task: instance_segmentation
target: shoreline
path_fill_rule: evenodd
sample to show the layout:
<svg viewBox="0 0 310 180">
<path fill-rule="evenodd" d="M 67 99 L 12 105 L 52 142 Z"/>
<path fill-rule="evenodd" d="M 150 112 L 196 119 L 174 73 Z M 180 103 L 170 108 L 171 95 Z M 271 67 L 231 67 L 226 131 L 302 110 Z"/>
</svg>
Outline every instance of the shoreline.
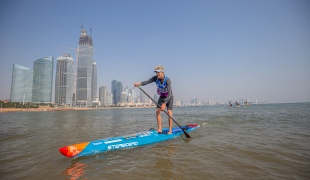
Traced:
<svg viewBox="0 0 310 180">
<path fill-rule="evenodd" d="M 60 111 L 72 111 L 89 110 L 109 110 L 114 109 L 131 108 L 152 108 L 156 106 L 148 106 L 146 107 L 125 107 L 103 108 L 92 108 L 74 107 L 48 107 L 30 108 L 0 108 L 0 113 L 13 112 L 43 112 Z"/>
</svg>

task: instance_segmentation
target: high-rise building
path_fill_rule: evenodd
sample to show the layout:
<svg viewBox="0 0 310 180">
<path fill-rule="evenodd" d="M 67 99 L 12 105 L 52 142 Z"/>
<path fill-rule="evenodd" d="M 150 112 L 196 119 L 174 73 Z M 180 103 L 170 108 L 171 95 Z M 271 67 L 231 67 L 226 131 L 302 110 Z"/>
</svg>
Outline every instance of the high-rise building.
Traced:
<svg viewBox="0 0 310 180">
<path fill-rule="evenodd" d="M 10 101 L 13 102 L 23 102 L 21 103 L 31 102 L 32 100 L 32 87 L 33 75 L 33 71 L 28 68 L 22 66 L 17 64 L 13 64 L 12 77 L 11 86 Z"/>
<path fill-rule="evenodd" d="M 73 101 L 74 85 L 74 62 L 73 58 L 70 55 L 60 56 L 57 59 L 56 69 L 55 86 L 55 103 L 58 105 L 72 105 Z"/>
<path fill-rule="evenodd" d="M 124 89 L 125 95 L 126 93 L 125 101 L 123 102 L 129 102 L 128 98 L 129 92 L 128 86 L 127 85 Z"/>
<path fill-rule="evenodd" d="M 137 89 L 133 88 L 132 87 L 131 95 L 132 93 L 132 98 L 134 103 L 136 102 L 137 94 L 136 96 L 136 91 L 135 90 Z"/>
<path fill-rule="evenodd" d="M 92 82 L 91 80 L 92 88 L 92 101 L 97 101 L 97 65 L 95 61 L 94 61 L 92 65 Z"/>
<path fill-rule="evenodd" d="M 127 98 L 129 103 L 133 103 L 131 94 L 129 93 Z"/>
<path fill-rule="evenodd" d="M 139 96 L 137 96 L 135 101 L 137 102 L 135 103 L 141 103 L 141 100 Z"/>
<path fill-rule="evenodd" d="M 141 91 L 140 94 L 140 99 L 141 103 L 147 103 L 146 95 Z"/>
<path fill-rule="evenodd" d="M 136 101 L 136 97 L 135 88 L 134 87 L 130 89 L 131 99 L 132 103 L 135 103 Z"/>
<path fill-rule="evenodd" d="M 175 103 L 173 103 L 177 106 L 180 106 L 181 104 L 178 97 L 177 96 Z"/>
<path fill-rule="evenodd" d="M 41 103 L 52 103 L 52 95 L 53 75 L 54 59 L 51 55 L 50 57 L 46 57 L 38 59 L 39 60 L 34 61 L 33 72 L 33 77 L 32 96 L 32 102 Z"/>
<path fill-rule="evenodd" d="M 121 102 L 127 102 L 127 99 L 126 101 L 127 97 L 126 92 L 122 92 L 121 95 Z"/>
<path fill-rule="evenodd" d="M 111 94 L 113 95 L 112 104 L 117 104 L 116 97 L 116 91 L 117 81 L 115 80 L 114 79 L 111 83 Z"/>
<path fill-rule="evenodd" d="M 113 94 L 107 93 L 107 104 L 108 106 L 113 105 Z"/>
<path fill-rule="evenodd" d="M 92 104 L 92 81 L 93 71 L 92 73 L 93 67 L 93 44 L 92 37 L 87 34 L 86 30 L 85 30 L 82 25 L 79 41 L 77 61 L 77 69 L 76 90 L 76 105 L 79 106 L 91 106 Z"/>
<path fill-rule="evenodd" d="M 99 87 L 99 96 L 100 106 L 103 107 L 107 106 L 108 105 L 107 98 L 107 93 L 106 86 L 103 86 Z"/>
<path fill-rule="evenodd" d="M 117 83 L 116 90 L 116 97 L 117 95 L 116 100 L 117 103 L 116 104 L 119 102 L 123 101 L 122 100 L 123 85 L 122 82 L 118 81 Z"/>
<path fill-rule="evenodd" d="M 114 80 L 111 83 L 111 92 L 113 95 L 113 104 L 116 104 L 122 101 L 121 96 L 123 95 L 121 94 L 123 91 L 123 87 L 122 82 Z"/>
</svg>

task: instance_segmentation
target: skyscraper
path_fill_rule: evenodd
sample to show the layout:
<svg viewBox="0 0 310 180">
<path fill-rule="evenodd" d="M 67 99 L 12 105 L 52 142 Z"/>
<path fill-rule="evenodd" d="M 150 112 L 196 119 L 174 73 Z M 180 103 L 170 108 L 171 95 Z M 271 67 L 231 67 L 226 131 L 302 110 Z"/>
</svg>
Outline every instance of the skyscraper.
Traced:
<svg viewBox="0 0 310 180">
<path fill-rule="evenodd" d="M 117 104 L 116 97 L 116 91 L 117 81 L 115 80 L 114 79 L 111 83 L 111 94 L 113 95 L 112 104 Z"/>
<path fill-rule="evenodd" d="M 126 93 L 125 102 L 129 102 L 128 96 L 129 94 L 129 90 L 127 85 L 124 89 L 125 95 Z"/>
<path fill-rule="evenodd" d="M 131 97 L 132 102 L 135 103 L 136 101 L 136 97 L 135 88 L 134 87 L 130 89 Z"/>
<path fill-rule="evenodd" d="M 129 103 L 133 103 L 131 94 L 129 93 L 127 97 L 127 99 Z"/>
<path fill-rule="evenodd" d="M 33 73 L 30 69 L 17 64 L 13 64 L 12 77 L 11 87 L 10 100 L 12 102 L 23 102 L 23 103 L 32 101 L 32 89 Z"/>
<path fill-rule="evenodd" d="M 123 101 L 122 100 L 123 85 L 122 82 L 118 81 L 117 83 L 116 90 L 116 104 L 119 102 Z"/>
<path fill-rule="evenodd" d="M 55 84 L 55 103 L 59 105 L 72 105 L 74 89 L 74 61 L 72 57 L 70 57 L 70 54 L 66 56 L 59 56 L 57 59 L 56 71 Z"/>
<path fill-rule="evenodd" d="M 97 65 L 95 61 L 94 61 L 92 65 L 92 82 L 91 80 L 92 88 L 92 101 L 97 101 Z"/>
<path fill-rule="evenodd" d="M 100 106 L 103 107 L 107 106 L 108 104 L 107 99 L 108 101 L 107 94 L 106 86 L 102 86 L 100 87 L 99 88 L 99 96 Z"/>
<path fill-rule="evenodd" d="M 79 106 L 91 106 L 92 104 L 92 80 L 93 72 L 92 74 L 93 66 L 93 44 L 92 37 L 87 34 L 86 30 L 85 30 L 82 25 L 81 30 L 81 32 L 79 40 L 77 65 L 77 69 L 76 90 L 76 105 Z"/>
<path fill-rule="evenodd" d="M 107 93 L 107 104 L 108 106 L 113 105 L 113 94 Z"/>
<path fill-rule="evenodd" d="M 141 90 L 140 95 L 140 102 L 142 103 L 146 103 L 147 101 L 146 96 Z"/>
<path fill-rule="evenodd" d="M 54 59 L 51 55 L 50 57 L 46 57 L 38 59 L 39 60 L 34 61 L 33 72 L 33 77 L 32 96 L 32 102 L 43 103 L 51 103 L 52 101 L 52 95 L 53 75 Z"/>
<path fill-rule="evenodd" d="M 111 92 L 113 95 L 113 104 L 118 104 L 116 103 L 121 102 L 121 97 L 123 89 L 123 87 L 122 82 L 114 80 L 111 83 Z"/>
</svg>

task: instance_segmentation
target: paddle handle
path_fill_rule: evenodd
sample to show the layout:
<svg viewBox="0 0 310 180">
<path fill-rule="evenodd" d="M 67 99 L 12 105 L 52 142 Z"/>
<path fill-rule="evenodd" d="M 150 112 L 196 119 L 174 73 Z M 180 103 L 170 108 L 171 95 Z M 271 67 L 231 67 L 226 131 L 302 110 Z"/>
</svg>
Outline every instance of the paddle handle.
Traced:
<svg viewBox="0 0 310 180">
<path fill-rule="evenodd" d="M 186 137 L 187 138 L 191 138 L 187 132 L 172 118 L 167 112 L 165 109 L 164 111 L 168 116 L 170 118 L 181 128 L 184 133 Z M 158 107 L 160 107 L 158 103 L 152 98 L 139 86 L 137 87 L 150 98 Z"/>
</svg>

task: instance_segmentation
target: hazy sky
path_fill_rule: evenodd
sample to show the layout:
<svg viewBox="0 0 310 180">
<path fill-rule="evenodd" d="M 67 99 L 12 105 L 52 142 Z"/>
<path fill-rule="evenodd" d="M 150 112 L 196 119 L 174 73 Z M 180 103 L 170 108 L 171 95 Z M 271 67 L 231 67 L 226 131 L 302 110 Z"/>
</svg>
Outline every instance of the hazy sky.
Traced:
<svg viewBox="0 0 310 180">
<path fill-rule="evenodd" d="M 107 86 L 109 93 L 112 80 L 122 81 L 124 87 L 133 87 L 134 82 L 144 81 L 155 75 L 153 70 L 156 65 L 163 65 L 167 76 L 171 78 L 174 96 L 185 102 L 189 102 L 190 98 L 196 97 L 200 100 L 228 101 L 243 98 L 273 103 L 292 102 L 310 102 L 310 0 L 175 0 L 104 0 L 100 1 L 88 0 L 55 0 L 51 1 L 43 0 L 1 0 L 0 5 L 0 63 L 0 80 L 1 86 L 0 99 L 10 99 L 10 93 L 13 63 L 33 69 L 33 62 L 41 57 L 54 56 L 56 65 L 56 58 L 66 52 L 71 53 L 75 60 L 75 50 L 63 47 L 77 48 L 80 32 L 80 27 L 82 22 L 89 35 L 91 26 L 94 46 L 94 59 L 97 63 L 98 69 L 98 86 Z M 143 88 L 153 96 L 156 88 L 154 83 Z"/>
</svg>

